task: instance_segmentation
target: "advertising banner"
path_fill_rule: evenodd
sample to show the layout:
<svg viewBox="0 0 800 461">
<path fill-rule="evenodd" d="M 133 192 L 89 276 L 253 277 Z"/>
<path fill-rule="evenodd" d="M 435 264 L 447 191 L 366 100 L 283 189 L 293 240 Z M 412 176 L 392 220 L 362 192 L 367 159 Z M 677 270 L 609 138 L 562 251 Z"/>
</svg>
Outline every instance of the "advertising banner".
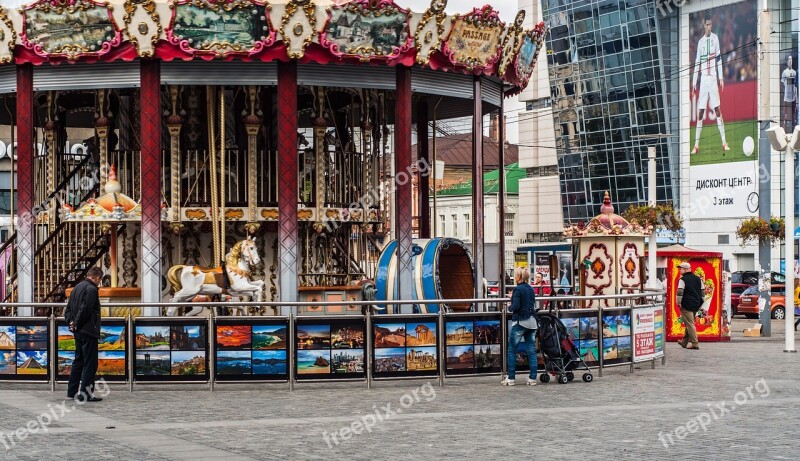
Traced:
<svg viewBox="0 0 800 461">
<path fill-rule="evenodd" d="M 136 381 L 207 381 L 209 377 L 208 366 L 208 324 L 203 320 L 186 320 L 174 321 L 137 319 L 134 324 L 135 339 L 134 350 L 135 357 L 134 370 Z"/>
<path fill-rule="evenodd" d="M 331 320 L 324 318 L 305 319 L 299 318 L 296 327 L 296 379 L 365 378 L 365 336 L 366 327 L 364 319 L 347 319 Z"/>
<path fill-rule="evenodd" d="M 287 351 L 287 341 L 288 323 L 287 319 L 265 320 L 216 319 L 215 328 L 215 379 L 222 381 L 257 380 L 288 380 Z"/>
<path fill-rule="evenodd" d="M 550 280 L 550 272 L 549 259 L 550 253 L 546 253 L 536 252 L 534 256 L 534 269 L 531 275 L 531 281 L 535 280 L 535 274 L 539 273 L 542 274 L 542 280 L 548 284 Z"/>
<path fill-rule="evenodd" d="M 633 352 L 634 362 L 638 362 L 650 360 L 656 357 L 655 326 L 655 307 L 650 307 L 638 308 L 634 309 L 632 314 L 633 318 L 632 326 L 633 326 L 634 343 Z"/>
<path fill-rule="evenodd" d="M 758 187 L 757 164 L 753 161 L 724 164 L 714 164 L 691 166 L 690 173 L 691 202 L 686 206 L 689 216 L 693 218 L 724 218 L 748 216 L 755 215 L 758 209 Z"/>
<path fill-rule="evenodd" d="M 689 143 L 683 155 L 689 155 L 692 209 L 688 213 L 694 218 L 716 218 L 754 216 L 758 189 L 756 166 L 758 155 L 757 98 L 757 72 L 758 64 L 757 41 L 757 2 L 743 1 L 736 3 L 688 14 L 688 38 L 689 95 L 690 109 L 689 126 L 684 127 L 689 131 Z"/>
<path fill-rule="evenodd" d="M 384 377 L 419 376 L 438 375 L 438 329 L 436 317 L 405 317 L 394 319 L 381 316 L 380 321 L 376 320 L 373 329 L 374 346 L 373 355 L 373 376 L 377 378 Z"/>
<path fill-rule="evenodd" d="M 696 314 L 695 325 L 699 341 L 719 341 L 722 337 L 723 324 L 721 315 L 722 307 L 721 258 L 713 257 L 695 257 L 691 258 L 671 257 L 667 259 L 668 269 L 668 295 L 666 300 L 667 314 L 667 339 L 672 341 L 682 339 L 685 331 L 676 295 L 680 278 L 678 267 L 682 262 L 689 262 L 693 273 L 701 279 L 703 286 L 704 303 Z"/>
<path fill-rule="evenodd" d="M 128 376 L 127 333 L 125 318 L 103 318 L 101 322 L 100 338 L 98 342 L 98 366 L 96 374 L 97 378 L 102 378 L 108 381 L 125 381 Z M 56 323 L 57 331 L 57 374 L 56 379 L 60 382 L 65 382 L 69 380 L 76 349 L 74 334 L 70 331 L 66 321 L 61 320 Z"/>
<path fill-rule="evenodd" d="M 496 373 L 501 372 L 503 352 L 503 339 L 501 333 L 501 319 L 496 316 L 478 316 L 474 317 L 461 317 L 446 322 L 445 327 L 446 332 L 445 341 L 446 372 L 448 375 L 490 373 Z"/>
<path fill-rule="evenodd" d="M 48 381 L 49 377 L 49 337 L 50 331 L 47 321 L 14 320 L 4 319 L 0 323 L 0 380 Z"/>
</svg>

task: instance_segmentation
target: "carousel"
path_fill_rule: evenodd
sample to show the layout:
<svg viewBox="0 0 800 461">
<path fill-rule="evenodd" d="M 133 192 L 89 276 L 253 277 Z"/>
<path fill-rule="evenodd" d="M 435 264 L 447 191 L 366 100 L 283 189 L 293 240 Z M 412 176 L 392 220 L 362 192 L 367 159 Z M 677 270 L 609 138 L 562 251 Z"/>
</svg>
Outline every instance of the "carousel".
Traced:
<svg viewBox="0 0 800 461">
<path fill-rule="evenodd" d="M 483 118 L 493 113 L 502 116 L 504 98 L 519 93 L 527 84 L 542 45 L 544 24 L 525 30 L 524 11 L 507 25 L 490 5 L 453 15 L 445 13 L 446 1 L 434 0 L 426 11 L 413 12 L 389 0 L 337 2 L 302 0 L 271 2 L 256 0 L 48 0 L 0 10 L 0 123 L 15 128 L 18 220 L 15 233 L 6 245 L 13 250 L 14 271 L 5 280 L 5 301 L 60 303 L 91 266 L 100 266 L 106 274 L 101 294 L 107 306 L 115 301 L 165 302 L 191 300 L 200 295 L 261 301 L 319 301 L 321 306 L 303 308 L 306 314 L 332 315 L 361 310 L 358 306 L 326 306 L 325 302 L 376 299 L 470 298 L 480 294 L 483 275 L 483 221 L 474 220 L 471 247 L 456 239 L 431 235 L 428 177 L 437 158 L 426 140 L 437 135 L 436 121 L 472 117 L 473 216 L 482 216 Z M 162 315 L 146 307 L 143 315 Z M 421 303 L 416 310 L 438 309 Z M 412 139 L 420 149 L 412 153 Z"/>
</svg>

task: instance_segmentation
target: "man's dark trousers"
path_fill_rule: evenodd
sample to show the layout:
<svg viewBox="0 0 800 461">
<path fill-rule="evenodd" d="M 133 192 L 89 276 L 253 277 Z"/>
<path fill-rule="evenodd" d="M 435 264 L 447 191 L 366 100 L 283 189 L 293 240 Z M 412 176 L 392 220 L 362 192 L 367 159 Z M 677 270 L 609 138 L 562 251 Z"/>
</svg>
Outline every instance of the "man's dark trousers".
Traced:
<svg viewBox="0 0 800 461">
<path fill-rule="evenodd" d="M 75 357 L 72 367 L 68 387 L 68 395 L 71 396 L 78 394 L 79 380 L 82 385 L 81 393 L 88 394 L 85 396 L 91 398 L 94 391 L 95 377 L 98 361 L 98 339 L 82 333 L 75 332 Z"/>
</svg>

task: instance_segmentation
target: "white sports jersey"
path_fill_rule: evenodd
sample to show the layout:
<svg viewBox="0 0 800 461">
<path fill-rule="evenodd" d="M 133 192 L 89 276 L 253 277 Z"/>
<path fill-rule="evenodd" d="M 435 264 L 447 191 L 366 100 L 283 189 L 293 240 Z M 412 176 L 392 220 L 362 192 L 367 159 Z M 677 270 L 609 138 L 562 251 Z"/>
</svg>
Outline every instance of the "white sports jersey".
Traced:
<svg viewBox="0 0 800 461">
<path fill-rule="evenodd" d="M 701 83 L 716 83 L 717 79 L 722 80 L 722 64 L 719 41 L 716 34 L 711 33 L 708 37 L 704 36 L 699 40 L 696 53 L 694 84 L 696 86 L 698 82 L 698 77 L 702 75 L 701 79 Z"/>
<path fill-rule="evenodd" d="M 784 86 L 784 102 L 794 102 L 796 98 L 796 79 L 797 73 L 795 70 L 787 68 L 783 72 L 781 77 L 781 81 Z"/>
</svg>

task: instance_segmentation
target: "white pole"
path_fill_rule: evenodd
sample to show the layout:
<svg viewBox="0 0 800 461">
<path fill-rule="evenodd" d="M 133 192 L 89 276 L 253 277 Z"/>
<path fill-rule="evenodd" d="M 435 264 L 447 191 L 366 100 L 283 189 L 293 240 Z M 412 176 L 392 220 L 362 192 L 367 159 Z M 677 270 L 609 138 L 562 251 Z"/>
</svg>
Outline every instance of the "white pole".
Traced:
<svg viewBox="0 0 800 461">
<path fill-rule="evenodd" d="M 648 146 L 648 202 L 651 207 L 656 207 L 656 146 Z M 657 288 L 656 267 L 656 255 L 657 249 L 655 223 L 653 223 L 654 228 L 648 239 L 648 270 L 649 274 L 647 286 L 652 289 Z"/>
<path fill-rule="evenodd" d="M 785 163 L 785 202 L 786 206 L 785 215 L 785 317 L 785 348 L 784 352 L 796 352 L 795 346 L 794 327 L 794 304 L 795 266 L 794 243 L 794 186 L 795 182 L 794 173 L 794 151 L 790 143 L 786 148 Z"/>
</svg>

